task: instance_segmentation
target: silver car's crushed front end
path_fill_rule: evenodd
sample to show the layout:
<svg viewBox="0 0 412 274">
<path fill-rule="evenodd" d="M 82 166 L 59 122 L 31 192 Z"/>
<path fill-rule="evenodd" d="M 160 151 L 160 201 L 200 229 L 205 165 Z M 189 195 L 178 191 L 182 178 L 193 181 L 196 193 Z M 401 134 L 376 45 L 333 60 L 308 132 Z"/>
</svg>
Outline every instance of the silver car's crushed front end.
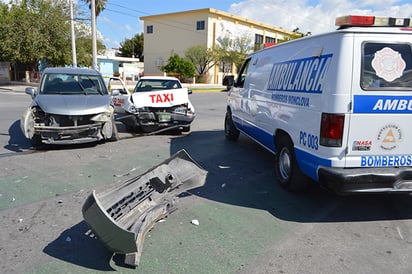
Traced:
<svg viewBox="0 0 412 274">
<path fill-rule="evenodd" d="M 33 117 L 33 134 L 38 135 L 44 144 L 69 144 L 90 142 L 99 141 L 111 136 L 113 128 L 112 121 L 110 114 L 107 115 L 103 114 L 98 115 L 94 114 L 86 115 L 67 115 L 51 114 L 43 112 L 40 108 L 34 108 L 31 110 Z M 98 119 L 95 118 L 99 116 L 103 116 Z"/>
<path fill-rule="evenodd" d="M 179 194 L 189 189 L 201 186 L 205 183 L 207 172 L 200 167 L 185 151 L 181 150 L 160 164 L 152 168 L 145 173 L 130 179 L 118 186 L 100 193 L 93 192 L 84 203 L 82 210 L 84 218 L 93 232 L 103 243 L 108 249 L 115 253 L 125 254 L 125 264 L 138 266 L 145 236 L 155 223 L 177 209 L 176 204 Z"/>
</svg>

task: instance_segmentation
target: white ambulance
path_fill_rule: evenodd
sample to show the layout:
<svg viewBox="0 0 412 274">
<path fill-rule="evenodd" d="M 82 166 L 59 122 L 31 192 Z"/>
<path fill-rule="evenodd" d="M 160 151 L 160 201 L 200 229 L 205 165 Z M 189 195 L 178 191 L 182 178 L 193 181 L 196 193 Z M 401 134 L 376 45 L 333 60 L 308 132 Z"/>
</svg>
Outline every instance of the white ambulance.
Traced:
<svg viewBox="0 0 412 274">
<path fill-rule="evenodd" d="M 247 57 L 229 93 L 225 121 L 225 134 L 227 139 L 236 140 L 241 132 L 252 138 L 275 155 L 277 181 L 286 189 L 291 191 L 304 189 L 311 179 L 341 194 L 371 192 L 390 192 L 403 193 L 412 192 L 412 19 L 369 16 L 344 16 L 336 19 L 337 31 L 302 38 L 261 50 Z"/>
</svg>

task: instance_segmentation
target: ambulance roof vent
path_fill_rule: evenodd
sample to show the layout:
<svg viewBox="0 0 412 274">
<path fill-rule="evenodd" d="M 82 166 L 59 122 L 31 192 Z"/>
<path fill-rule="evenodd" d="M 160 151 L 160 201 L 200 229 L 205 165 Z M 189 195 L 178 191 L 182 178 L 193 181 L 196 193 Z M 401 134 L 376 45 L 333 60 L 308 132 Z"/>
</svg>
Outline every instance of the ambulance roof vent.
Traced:
<svg viewBox="0 0 412 274">
<path fill-rule="evenodd" d="M 371 27 L 412 27 L 412 18 L 402 18 L 386 17 L 374 16 L 352 15 L 349 15 L 336 18 L 335 25 L 341 28 L 345 28 L 354 26 Z"/>
</svg>

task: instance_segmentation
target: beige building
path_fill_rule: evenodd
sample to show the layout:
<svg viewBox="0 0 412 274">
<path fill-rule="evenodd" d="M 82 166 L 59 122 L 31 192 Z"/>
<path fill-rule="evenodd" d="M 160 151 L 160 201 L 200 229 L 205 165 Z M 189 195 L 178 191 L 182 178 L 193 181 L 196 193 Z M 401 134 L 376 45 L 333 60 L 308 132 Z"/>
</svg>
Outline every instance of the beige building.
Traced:
<svg viewBox="0 0 412 274">
<path fill-rule="evenodd" d="M 271 44 L 276 43 L 280 40 L 288 40 L 292 37 L 297 37 L 296 33 L 241 17 L 225 12 L 210 8 L 141 17 L 144 22 L 144 75 L 163 75 L 160 67 L 165 65 L 170 56 L 174 54 L 184 57 L 187 49 L 193 46 L 202 45 L 212 48 L 218 43 L 226 38 L 242 37 L 242 40 L 250 41 L 251 45 L 250 49 L 263 48 L 265 44 Z M 235 73 L 231 65 L 224 64 L 220 64 L 209 70 L 206 76 L 206 83 L 220 84 L 225 74 Z"/>
</svg>

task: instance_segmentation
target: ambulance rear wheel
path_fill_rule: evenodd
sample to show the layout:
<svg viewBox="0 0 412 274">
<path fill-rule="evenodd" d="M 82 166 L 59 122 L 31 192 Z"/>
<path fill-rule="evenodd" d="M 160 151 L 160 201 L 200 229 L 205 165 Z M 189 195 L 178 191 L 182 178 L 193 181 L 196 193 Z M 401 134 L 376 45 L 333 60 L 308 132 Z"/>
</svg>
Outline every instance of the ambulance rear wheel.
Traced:
<svg viewBox="0 0 412 274">
<path fill-rule="evenodd" d="M 281 135 L 276 143 L 275 169 L 277 178 L 280 185 L 285 189 L 291 191 L 299 191 L 304 189 L 307 187 L 309 179 L 303 174 L 299 168 L 295 155 L 293 145 L 289 137 L 285 135 Z"/>
<path fill-rule="evenodd" d="M 225 117 L 224 130 L 226 139 L 233 141 L 236 141 L 238 138 L 240 133 L 238 129 L 236 128 L 232 119 L 232 115 L 230 110 L 227 110 Z"/>
</svg>

